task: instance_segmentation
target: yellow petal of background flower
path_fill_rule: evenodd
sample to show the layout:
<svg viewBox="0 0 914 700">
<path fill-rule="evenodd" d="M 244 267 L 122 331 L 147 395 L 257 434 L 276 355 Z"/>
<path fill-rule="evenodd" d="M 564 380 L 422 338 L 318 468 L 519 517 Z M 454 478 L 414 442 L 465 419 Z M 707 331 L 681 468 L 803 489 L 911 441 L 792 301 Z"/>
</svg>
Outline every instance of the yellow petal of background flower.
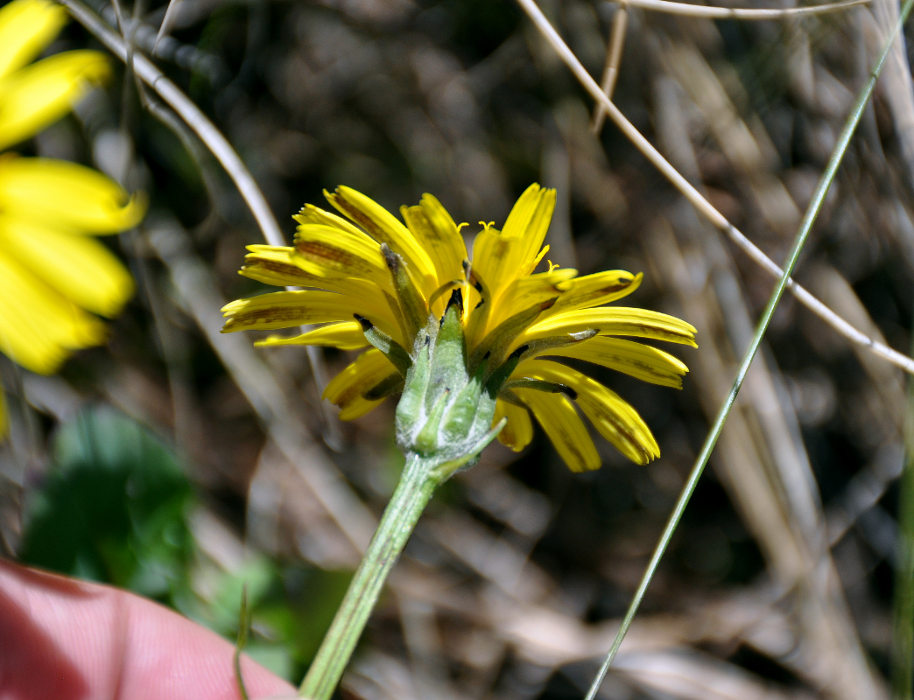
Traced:
<svg viewBox="0 0 914 700">
<path fill-rule="evenodd" d="M 293 337 L 272 336 L 264 340 L 256 341 L 254 345 L 259 347 L 290 345 L 310 345 L 336 347 L 343 350 L 354 350 L 363 348 L 369 345 L 358 322 L 348 322 L 332 323 Z"/>
<path fill-rule="evenodd" d="M 18 263 L 0 251 L 0 318 L 0 351 L 25 368 L 41 374 L 52 374 L 72 350 L 99 344 L 105 339 L 104 325 L 95 317 L 87 313 L 20 267 Z"/>
<path fill-rule="evenodd" d="M 522 451 L 531 441 L 533 436 L 533 427 L 529 412 L 524 408 L 499 399 L 496 403 L 496 409 L 493 420 L 493 426 L 499 422 L 503 416 L 507 418 L 507 423 L 498 435 L 499 441 L 516 452 Z"/>
<path fill-rule="evenodd" d="M 137 225 L 145 212 L 145 202 L 137 195 L 131 197 L 114 181 L 93 169 L 61 160 L 38 158 L 5 157 L 0 160 L 0 210 L 23 219 L 28 218 L 47 225 L 89 234 L 114 233 Z"/>
<path fill-rule="evenodd" d="M 601 461 L 587 430 L 570 400 L 562 394 L 548 393 L 532 389 L 516 389 L 515 392 L 520 399 L 533 413 L 560 455 L 571 470 L 576 472 L 600 468 Z"/>
<path fill-rule="evenodd" d="M 98 51 L 78 50 L 55 55 L 15 71 L 0 80 L 0 150 L 33 135 L 64 116 L 90 87 L 106 79 L 109 74 L 108 64 L 105 56 Z"/>
<path fill-rule="evenodd" d="M 133 281 L 129 273 L 118 260 L 105 246 L 95 239 L 63 232 L 30 221 L 0 214 L 0 249 L 63 296 L 87 310 L 107 316 L 116 315 L 134 292 Z"/>
<path fill-rule="evenodd" d="M 342 408 L 339 416 L 341 420 L 350 420 L 360 417 L 374 408 L 384 400 L 382 399 L 371 400 L 364 398 L 363 394 L 391 376 L 399 374 L 394 367 L 378 349 L 371 349 L 363 353 L 330 381 L 323 392 L 323 397 Z"/>
<path fill-rule="evenodd" d="M 32 60 L 52 41 L 66 22 L 67 14 L 64 8 L 47 0 L 15 0 L 0 8 L 0 79 Z"/>
</svg>

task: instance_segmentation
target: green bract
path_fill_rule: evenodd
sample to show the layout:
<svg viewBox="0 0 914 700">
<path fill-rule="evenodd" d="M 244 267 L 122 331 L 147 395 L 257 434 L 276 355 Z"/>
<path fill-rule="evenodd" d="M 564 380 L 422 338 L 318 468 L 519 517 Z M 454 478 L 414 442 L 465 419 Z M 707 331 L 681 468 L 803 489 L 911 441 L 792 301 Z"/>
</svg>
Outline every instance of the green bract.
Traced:
<svg viewBox="0 0 914 700">
<path fill-rule="evenodd" d="M 397 442 L 403 450 L 433 460 L 440 471 L 452 471 L 473 462 L 485 446 L 491 442 L 504 425 L 504 418 L 492 428 L 499 385 L 497 378 L 486 379 L 482 366 L 470 374 L 467 364 L 466 344 L 460 319 L 459 294 L 454 293 L 441 321 L 431 318 L 425 330 L 417 335 L 413 353 L 413 362 L 407 374 L 403 391 L 396 413 Z"/>
</svg>

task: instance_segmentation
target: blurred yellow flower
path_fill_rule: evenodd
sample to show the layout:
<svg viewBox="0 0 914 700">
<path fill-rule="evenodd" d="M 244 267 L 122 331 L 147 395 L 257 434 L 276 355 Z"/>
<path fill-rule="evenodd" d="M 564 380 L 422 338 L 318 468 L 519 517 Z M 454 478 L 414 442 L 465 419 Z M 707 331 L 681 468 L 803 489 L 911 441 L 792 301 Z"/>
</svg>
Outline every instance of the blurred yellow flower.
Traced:
<svg viewBox="0 0 914 700">
<path fill-rule="evenodd" d="M 0 300 L 0 351 L 25 368 L 43 374 L 53 373 L 71 351 L 104 342 L 105 326 L 95 314 L 114 316 L 134 292 L 130 274 L 107 248 L 91 236 L 118 232 L 138 224 L 146 207 L 138 197 L 130 197 L 119 185 L 97 171 L 65 161 L 21 156 L 0 152 Z M 109 69 L 103 53 L 85 50 L 69 51 L 30 63 L 55 37 L 67 20 L 64 9 L 46 0 L 15 0 L 0 8 L 0 150 L 32 136 L 66 114 L 87 90 L 107 77 Z M 0 435 L 6 430 L 6 416 L 0 394 Z"/>
<path fill-rule="evenodd" d="M 443 361 L 466 364 L 466 377 L 478 377 L 494 400 L 493 426 L 507 419 L 498 439 L 518 452 L 532 441 L 531 415 L 536 418 L 572 470 L 596 469 L 602 462 L 578 411 L 588 418 L 598 432 L 632 461 L 643 464 L 660 455 L 657 443 L 637 411 L 617 394 L 563 360 L 570 359 L 607 367 L 655 384 L 679 388 L 687 366 L 667 352 L 627 338 L 645 338 L 695 346 L 695 327 L 673 316 L 636 308 L 605 306 L 635 291 L 642 277 L 619 269 L 579 277 L 576 270 L 549 265 L 545 272 L 534 272 L 549 250 L 543 244 L 555 204 L 555 191 L 533 184 L 521 195 L 500 231 L 488 223 L 475 238 L 471 263 L 459 228 L 437 199 L 426 193 L 418 205 L 400 208 L 405 225 L 367 196 L 344 186 L 325 196 L 345 218 L 307 204 L 296 217 L 299 227 L 292 247 L 251 246 L 240 274 L 269 284 L 303 287 L 303 291 L 283 291 L 235 301 L 224 307 L 226 331 L 290 328 L 305 324 L 324 324 L 293 338 L 268 338 L 259 345 L 312 344 L 355 350 L 371 346 L 329 383 L 323 395 L 341 407 L 341 419 L 353 419 L 371 410 L 388 395 L 401 391 L 411 368 L 448 310 L 456 308 L 463 337 L 463 355 Z M 449 424 L 460 424 L 459 406 Z"/>
</svg>

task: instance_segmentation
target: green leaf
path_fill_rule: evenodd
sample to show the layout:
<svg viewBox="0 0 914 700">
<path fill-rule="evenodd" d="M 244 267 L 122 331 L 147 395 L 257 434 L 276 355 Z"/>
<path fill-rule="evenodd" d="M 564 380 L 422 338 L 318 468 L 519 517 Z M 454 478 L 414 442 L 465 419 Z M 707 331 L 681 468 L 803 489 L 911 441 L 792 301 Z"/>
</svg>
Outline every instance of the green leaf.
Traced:
<svg viewBox="0 0 914 700">
<path fill-rule="evenodd" d="M 42 485 L 26 497 L 25 530 L 20 555 L 21 561 L 67 574 L 118 585 L 159 600 L 170 600 L 177 590 L 188 587 L 187 572 L 194 546 L 187 518 L 194 494 L 177 457 L 156 435 L 133 420 L 105 407 L 85 411 L 59 429 L 53 443 L 53 462 Z"/>
</svg>

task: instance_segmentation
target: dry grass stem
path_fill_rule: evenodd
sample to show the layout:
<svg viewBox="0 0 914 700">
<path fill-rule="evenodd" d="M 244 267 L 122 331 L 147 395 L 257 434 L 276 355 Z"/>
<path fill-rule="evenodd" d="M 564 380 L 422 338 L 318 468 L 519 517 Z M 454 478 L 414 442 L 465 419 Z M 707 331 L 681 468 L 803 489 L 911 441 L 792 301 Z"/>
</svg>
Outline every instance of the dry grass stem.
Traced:
<svg viewBox="0 0 914 700">
<path fill-rule="evenodd" d="M 628 8 L 623 2 L 614 13 L 610 39 L 607 45 L 606 59 L 601 84 L 601 88 L 604 95 L 611 100 L 619 73 L 628 20 Z M 602 102 L 597 102 L 592 124 L 592 132 L 598 134 L 602 128 L 606 115 L 606 111 Z"/>
<path fill-rule="evenodd" d="M 60 0 L 72 16 L 98 39 L 118 58 L 135 71 L 136 75 L 179 115 L 209 149 L 232 179 L 257 222 L 265 239 L 272 245 L 285 245 L 285 240 L 265 198 L 248 170 L 230 143 L 198 107 L 144 55 L 136 51 L 96 15 L 78 0 Z"/>
<path fill-rule="evenodd" d="M 811 6 L 779 9 L 731 8 L 698 5 L 667 0 L 624 0 L 621 5 L 670 14 L 695 18 L 749 20 L 770 20 L 790 18 L 844 11 L 853 7 L 868 4 L 872 0 L 855 0 Z"/>
<path fill-rule="evenodd" d="M 795 414 L 776 384 L 778 374 L 769 355 L 763 352 L 757 357 L 740 396 L 739 409 L 731 413 L 712 460 L 715 470 L 763 551 L 778 585 L 794 595 L 804 615 L 799 621 L 799 639 L 796 653 L 804 658 L 805 674 L 831 697 L 847 699 L 884 697 L 883 691 L 866 661 L 842 593 L 824 534 L 821 503 Z M 733 266 L 717 239 L 702 236 L 696 226 L 677 229 L 675 238 L 669 222 L 659 222 L 645 246 L 653 251 L 666 251 L 656 259 L 664 276 L 682 279 L 686 271 L 677 268 L 685 260 L 704 260 L 714 284 L 703 291 L 680 286 L 679 302 L 686 311 L 710 336 L 696 360 L 695 379 L 706 388 L 700 396 L 705 414 L 712 418 L 730 388 L 728 377 L 719 368 L 732 365 L 748 341 L 737 329 L 752 330 L 750 311 L 743 304 L 738 281 L 732 274 Z M 680 250 L 677 240 L 684 233 L 689 250 Z"/>
<path fill-rule="evenodd" d="M 248 400 L 279 450 L 298 469 L 303 481 L 348 539 L 356 552 L 362 553 L 375 527 L 374 517 L 333 466 L 314 446 L 314 441 L 287 391 L 283 389 L 246 338 L 239 336 L 222 335 L 212 320 L 213 312 L 225 303 L 215 295 L 216 285 L 211 273 L 203 262 L 193 256 L 184 237 L 164 227 L 149 231 L 149 243 L 168 268 L 174 285 L 187 311 L 195 320 L 224 365 Z"/>
<path fill-rule="evenodd" d="M 517 0 L 521 6 L 555 51 L 566 64 L 587 92 L 604 107 L 607 115 L 640 152 L 716 227 L 722 231 L 754 261 L 775 278 L 779 278 L 784 271 L 737 228 L 690 183 L 678 171 L 638 130 L 603 92 L 600 87 L 563 40 L 533 0 Z M 854 343 L 867 348 L 875 354 L 892 363 L 910 374 L 914 374 L 914 359 L 885 346 L 854 327 L 793 280 L 789 279 L 788 288 L 799 301 L 841 334 Z"/>
<path fill-rule="evenodd" d="M 279 246 L 285 245 L 286 241 L 264 196 L 250 172 L 226 138 L 192 101 L 148 59 L 136 50 L 132 42 L 121 38 L 99 18 L 77 0 L 61 0 L 73 16 L 90 31 L 133 71 L 140 80 L 154 90 L 171 109 L 177 114 L 208 148 L 235 184 L 255 219 L 265 239 L 270 245 Z M 324 440 L 334 449 L 338 449 L 341 441 L 338 421 L 325 404 L 320 407 L 324 422 Z M 319 392 L 326 386 L 328 379 L 320 352 L 317 348 L 308 345 L 305 349 Z M 167 12 L 160 32 L 156 37 L 154 46 L 158 44 L 168 18 Z M 131 32 L 135 31 L 136 23 L 130 23 Z M 175 3 L 169 5 L 168 11 L 175 7 Z M 118 12 L 119 24 L 123 25 Z"/>
</svg>

